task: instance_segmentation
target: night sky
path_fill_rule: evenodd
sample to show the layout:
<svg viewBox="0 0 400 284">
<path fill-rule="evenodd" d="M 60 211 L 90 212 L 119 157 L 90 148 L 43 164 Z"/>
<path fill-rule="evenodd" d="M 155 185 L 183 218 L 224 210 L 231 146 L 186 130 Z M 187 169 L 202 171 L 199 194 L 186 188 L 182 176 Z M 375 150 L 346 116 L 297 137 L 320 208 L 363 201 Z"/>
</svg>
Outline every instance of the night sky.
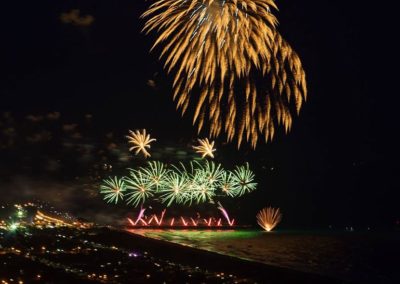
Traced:
<svg viewBox="0 0 400 284">
<path fill-rule="evenodd" d="M 279 30 L 301 57 L 306 72 L 309 92 L 307 102 L 294 122 L 290 135 L 279 134 L 270 144 L 259 143 L 255 152 L 246 146 L 237 151 L 233 145 L 224 145 L 224 139 L 216 139 L 220 159 L 238 162 L 248 161 L 254 168 L 260 183 L 258 191 L 241 201 L 243 212 L 253 212 L 268 204 L 281 207 L 286 225 L 325 227 L 331 224 L 361 226 L 374 225 L 393 226 L 400 217 L 397 194 L 398 187 L 398 126 L 396 97 L 398 93 L 396 72 L 394 39 L 389 30 L 392 18 L 385 16 L 391 9 L 371 6 L 364 1 L 277 1 L 280 10 L 276 15 L 280 22 Z M 48 0 L 44 1 L 8 1 L 14 4 L 2 4 L 1 55 L 0 112 L 9 111 L 18 116 L 58 111 L 65 117 L 74 120 L 88 113 L 93 114 L 95 130 L 99 133 L 115 130 L 124 133 L 129 129 L 145 128 L 158 138 L 173 142 L 192 141 L 196 136 L 196 128 L 191 126 L 191 115 L 180 116 L 171 98 L 171 76 L 166 75 L 156 53 L 148 53 L 154 37 L 140 33 L 144 21 L 138 18 L 150 2 L 142 0 L 86 0 L 74 1 Z M 79 8 L 81 16 L 90 15 L 95 19 L 90 25 L 63 22 L 60 16 Z"/>
</svg>

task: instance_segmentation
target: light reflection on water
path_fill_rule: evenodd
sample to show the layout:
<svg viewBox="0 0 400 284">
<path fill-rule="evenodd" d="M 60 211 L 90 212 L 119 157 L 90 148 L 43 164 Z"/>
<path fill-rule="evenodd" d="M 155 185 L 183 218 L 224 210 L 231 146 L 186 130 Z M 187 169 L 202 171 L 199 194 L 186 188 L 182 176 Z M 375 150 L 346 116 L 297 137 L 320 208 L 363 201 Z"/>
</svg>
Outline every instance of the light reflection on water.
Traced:
<svg viewBox="0 0 400 284">
<path fill-rule="evenodd" d="M 148 237 L 180 244 L 201 249 L 276 266 L 285 267 L 297 270 L 322 274 L 345 280 L 363 283 L 400 283 L 392 280 L 400 278 L 398 272 L 397 263 L 389 260 L 398 257 L 400 237 L 399 233 L 363 232 L 354 233 L 335 231 L 330 232 L 322 231 L 285 231 L 265 232 L 258 230 L 176 230 L 138 229 L 132 229 L 130 232 Z"/>
<path fill-rule="evenodd" d="M 265 233 L 261 231 L 251 230 L 179 230 L 171 230 L 149 229 L 137 229 L 133 230 L 129 230 L 130 232 L 144 236 L 188 246 L 227 254 L 234 256 L 243 258 L 241 254 L 230 253 L 223 250 L 221 245 L 231 241 L 236 242 L 240 240 L 240 239 L 250 241 L 253 239 L 260 239 Z"/>
</svg>

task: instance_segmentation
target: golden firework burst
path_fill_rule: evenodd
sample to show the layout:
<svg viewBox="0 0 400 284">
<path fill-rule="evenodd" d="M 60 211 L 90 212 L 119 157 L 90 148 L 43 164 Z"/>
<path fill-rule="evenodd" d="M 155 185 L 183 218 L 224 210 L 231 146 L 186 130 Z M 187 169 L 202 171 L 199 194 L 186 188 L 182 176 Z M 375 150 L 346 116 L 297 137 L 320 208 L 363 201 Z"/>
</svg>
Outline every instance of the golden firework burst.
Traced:
<svg viewBox="0 0 400 284">
<path fill-rule="evenodd" d="M 275 208 L 269 207 L 261 210 L 257 215 L 257 221 L 260 226 L 265 230 L 269 232 L 275 228 L 277 224 L 281 221 L 282 217 L 281 213 L 279 208 Z"/>
<path fill-rule="evenodd" d="M 298 56 L 276 30 L 277 19 L 270 11 L 276 8 L 274 0 L 159 0 L 153 4 L 142 16 L 149 17 L 143 30 L 147 32 L 156 31 L 160 34 L 152 47 L 162 46 L 160 58 L 165 58 L 165 70 L 176 73 L 173 85 L 175 101 L 184 114 L 189 107 L 191 99 L 195 101 L 193 123 L 197 123 L 199 132 L 205 127 L 208 131 L 210 136 L 215 137 L 225 134 L 228 141 L 232 141 L 236 136 L 238 148 L 245 139 L 255 148 L 260 135 L 267 141 L 273 139 L 277 126 L 282 125 L 287 133 L 291 129 L 293 108 L 298 114 L 307 94 L 305 74 Z"/>
<path fill-rule="evenodd" d="M 209 158 L 214 158 L 214 154 L 213 154 L 216 150 L 214 147 L 215 142 L 213 141 L 210 142 L 207 137 L 204 139 L 198 139 L 199 145 L 197 146 L 193 146 L 193 149 L 197 151 L 195 152 L 198 153 L 202 155 L 202 158 L 204 158 L 207 156 L 211 157 Z"/>
<path fill-rule="evenodd" d="M 130 143 L 134 145 L 128 149 L 130 150 L 128 151 L 135 151 L 135 155 L 137 155 L 141 152 L 144 154 L 145 158 L 149 157 L 152 155 L 146 150 L 151 148 L 150 143 L 154 141 L 156 141 L 156 139 L 150 138 L 150 134 L 146 134 L 146 130 L 144 128 L 141 133 L 138 129 L 134 131 L 129 130 L 130 135 L 126 136 L 129 140 L 128 143 Z"/>
</svg>

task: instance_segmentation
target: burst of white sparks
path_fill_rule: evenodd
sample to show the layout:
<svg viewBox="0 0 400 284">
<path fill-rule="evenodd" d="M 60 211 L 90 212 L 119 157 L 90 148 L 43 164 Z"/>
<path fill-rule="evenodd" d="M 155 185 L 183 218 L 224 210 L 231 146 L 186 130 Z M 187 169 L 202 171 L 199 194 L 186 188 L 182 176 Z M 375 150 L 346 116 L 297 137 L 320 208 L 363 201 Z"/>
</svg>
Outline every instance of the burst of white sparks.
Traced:
<svg viewBox="0 0 400 284">
<path fill-rule="evenodd" d="M 150 138 L 150 134 L 146 134 L 146 130 L 144 128 L 141 133 L 138 129 L 134 131 L 129 130 L 130 135 L 126 136 L 129 140 L 128 143 L 130 143 L 134 145 L 128 150 L 131 151 L 135 151 L 135 155 L 139 154 L 141 152 L 144 154 L 145 158 L 149 157 L 152 155 L 146 150 L 151 148 L 150 143 L 154 141 L 156 141 L 156 139 L 152 138 Z"/>
</svg>

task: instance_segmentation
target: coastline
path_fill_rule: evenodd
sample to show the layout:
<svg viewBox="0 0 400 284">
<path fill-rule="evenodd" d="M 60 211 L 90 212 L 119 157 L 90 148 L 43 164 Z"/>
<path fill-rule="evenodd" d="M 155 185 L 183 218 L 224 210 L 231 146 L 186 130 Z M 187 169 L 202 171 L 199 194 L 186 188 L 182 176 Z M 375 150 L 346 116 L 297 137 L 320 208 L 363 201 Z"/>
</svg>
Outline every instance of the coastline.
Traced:
<svg viewBox="0 0 400 284">
<path fill-rule="evenodd" d="M 308 231 L 281 231 L 266 233 L 259 230 L 202 231 L 196 230 L 135 230 L 131 232 L 152 238 L 210 252 L 216 252 L 223 255 L 241 259 L 245 261 L 260 263 L 268 267 L 285 269 L 291 271 L 300 271 L 307 274 L 320 275 L 347 283 L 395 283 L 399 276 L 395 263 L 389 260 L 396 258 L 399 238 L 399 234 L 394 232 L 378 232 Z"/>
<path fill-rule="evenodd" d="M 136 244 L 140 244 L 140 248 L 146 250 L 159 257 L 167 257 L 177 262 L 199 267 L 217 272 L 222 271 L 244 277 L 249 277 L 261 283 L 311 283 L 333 283 L 351 283 L 346 281 L 332 278 L 326 276 L 294 270 L 292 269 L 269 265 L 259 262 L 240 258 L 219 253 L 166 241 L 140 235 L 133 232 L 119 230 L 115 230 L 111 233 L 116 235 L 110 239 L 119 239 L 121 245 L 127 248 L 134 248 Z"/>
</svg>

